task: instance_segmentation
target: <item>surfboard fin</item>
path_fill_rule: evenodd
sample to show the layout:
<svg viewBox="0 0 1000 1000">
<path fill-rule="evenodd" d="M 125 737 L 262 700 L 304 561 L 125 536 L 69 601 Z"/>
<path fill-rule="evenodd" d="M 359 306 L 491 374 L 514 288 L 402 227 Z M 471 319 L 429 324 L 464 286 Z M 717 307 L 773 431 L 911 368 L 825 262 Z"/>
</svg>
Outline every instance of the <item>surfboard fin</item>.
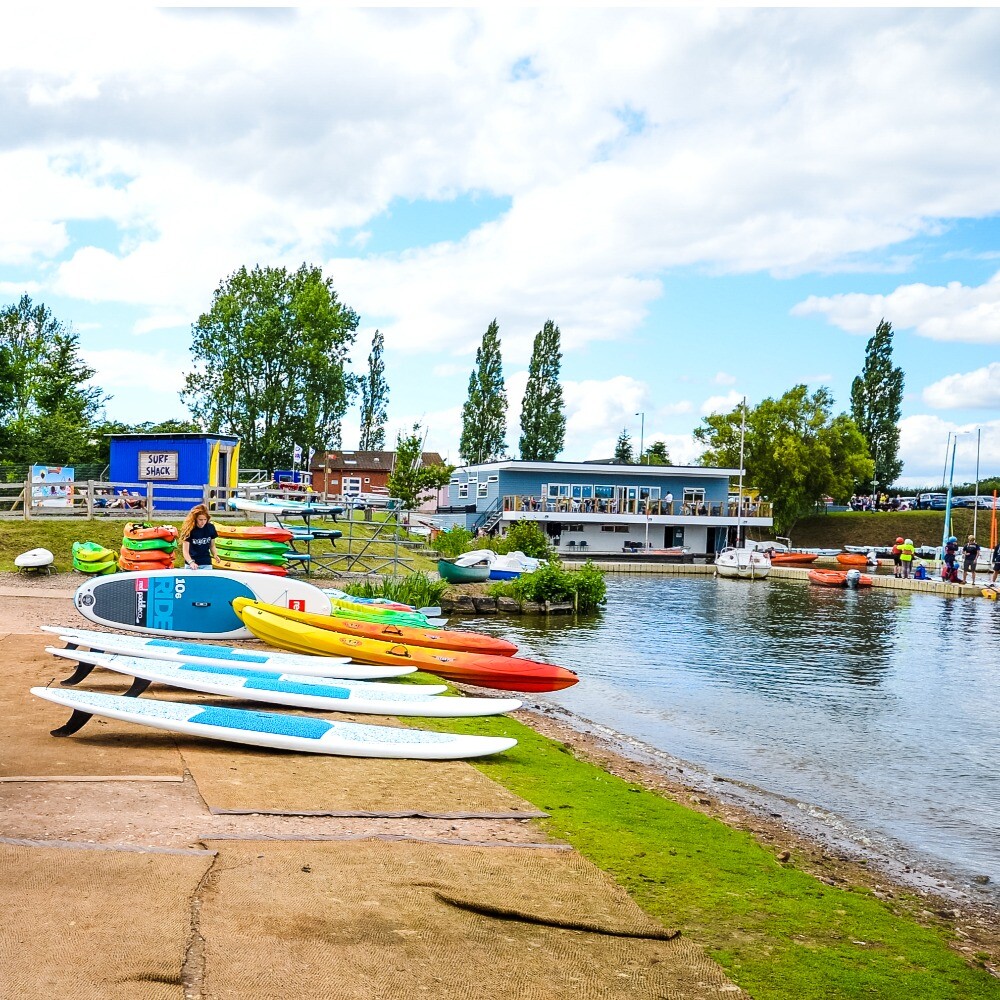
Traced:
<svg viewBox="0 0 1000 1000">
<path fill-rule="evenodd" d="M 72 735 L 79 731 L 92 717 L 92 713 L 89 713 L 74 709 L 70 718 L 67 723 L 60 727 L 51 731 L 49 734 L 55 737 L 63 737 Z"/>
<path fill-rule="evenodd" d="M 132 697 L 137 698 L 149 687 L 152 681 L 142 678 L 134 678 L 131 686 L 123 695 L 123 697 Z"/>
<path fill-rule="evenodd" d="M 74 673 L 68 677 L 60 681 L 60 686 L 72 686 L 84 680 L 94 669 L 94 665 L 78 662 Z"/>
</svg>

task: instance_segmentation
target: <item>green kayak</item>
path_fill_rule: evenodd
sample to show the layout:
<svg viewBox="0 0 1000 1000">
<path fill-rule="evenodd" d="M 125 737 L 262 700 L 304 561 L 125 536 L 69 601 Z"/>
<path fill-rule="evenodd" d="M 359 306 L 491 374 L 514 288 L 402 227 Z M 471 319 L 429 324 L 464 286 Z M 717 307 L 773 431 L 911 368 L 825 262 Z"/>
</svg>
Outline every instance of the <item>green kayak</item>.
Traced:
<svg viewBox="0 0 1000 1000">
<path fill-rule="evenodd" d="M 275 554 L 281 554 L 289 550 L 287 543 L 277 541 L 258 539 L 218 538 L 216 540 L 216 548 L 220 551 L 230 551 L 249 550 L 255 552 L 263 552 Z"/>
<path fill-rule="evenodd" d="M 172 551 L 176 548 L 176 543 L 162 539 L 153 539 L 139 540 L 123 537 L 122 543 L 124 548 L 137 551 L 161 550 L 166 551 Z"/>
</svg>

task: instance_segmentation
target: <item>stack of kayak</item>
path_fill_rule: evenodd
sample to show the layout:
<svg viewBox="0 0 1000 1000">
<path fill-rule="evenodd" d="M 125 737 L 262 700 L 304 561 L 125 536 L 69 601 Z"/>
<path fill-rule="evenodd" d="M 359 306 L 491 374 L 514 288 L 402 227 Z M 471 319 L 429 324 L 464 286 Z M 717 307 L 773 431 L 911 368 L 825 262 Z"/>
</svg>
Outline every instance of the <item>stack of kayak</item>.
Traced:
<svg viewBox="0 0 1000 1000">
<path fill-rule="evenodd" d="M 142 572 L 173 568 L 178 532 L 173 525 L 155 525 L 139 522 L 131 522 L 126 524 L 123 530 L 122 548 L 118 561 L 119 568 L 125 571 Z"/>
<path fill-rule="evenodd" d="M 504 690 L 541 692 L 558 690 L 578 683 L 577 675 L 564 667 L 512 656 L 516 649 L 510 642 L 471 632 L 437 629 L 419 625 L 408 626 L 388 618 L 378 619 L 376 612 L 367 612 L 376 620 L 366 620 L 337 613 L 316 615 L 238 597 L 232 602 L 233 609 L 248 629 L 261 640 L 278 648 L 301 653 L 348 656 L 357 661 L 379 664 L 407 664 L 450 680 Z"/>
<path fill-rule="evenodd" d="M 218 557 L 213 563 L 214 568 L 240 572 L 250 572 L 281 576 L 287 575 L 286 557 L 294 536 L 292 531 L 276 526 L 246 526 L 236 527 L 217 525 L 216 550 Z"/>
<path fill-rule="evenodd" d="M 106 575 L 116 572 L 116 561 L 118 554 L 114 551 L 92 541 L 74 542 L 72 547 L 73 570 L 90 575 Z"/>
</svg>

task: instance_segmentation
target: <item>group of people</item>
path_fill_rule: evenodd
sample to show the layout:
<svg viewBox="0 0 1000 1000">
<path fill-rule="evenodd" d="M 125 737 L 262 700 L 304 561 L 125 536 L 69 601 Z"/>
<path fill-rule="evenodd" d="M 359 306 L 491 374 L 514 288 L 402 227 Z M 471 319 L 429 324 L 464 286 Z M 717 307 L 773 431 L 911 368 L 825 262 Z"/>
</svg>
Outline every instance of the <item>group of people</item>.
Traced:
<svg viewBox="0 0 1000 1000">
<path fill-rule="evenodd" d="M 944 545 L 942 577 L 943 581 L 964 584 L 968 582 L 975 586 L 976 580 L 976 566 L 981 549 L 974 535 L 970 533 L 965 544 L 960 550 L 956 536 L 950 536 Z M 991 570 L 991 584 L 995 584 L 1000 573 L 1000 542 L 993 549 L 990 556 Z M 959 579 L 958 566 L 958 556 L 960 551 L 962 556 L 962 575 Z"/>
<path fill-rule="evenodd" d="M 910 502 L 899 497 L 889 497 L 885 492 L 877 494 L 867 495 L 851 495 L 848 505 L 852 511 L 903 511 L 911 509 Z"/>
</svg>

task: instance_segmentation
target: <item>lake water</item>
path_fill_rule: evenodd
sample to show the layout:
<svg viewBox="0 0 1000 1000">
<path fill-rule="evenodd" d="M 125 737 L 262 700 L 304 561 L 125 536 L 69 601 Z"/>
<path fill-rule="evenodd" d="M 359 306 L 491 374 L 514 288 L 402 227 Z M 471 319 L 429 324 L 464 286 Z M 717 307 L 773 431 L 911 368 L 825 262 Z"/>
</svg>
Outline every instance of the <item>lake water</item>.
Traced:
<svg viewBox="0 0 1000 1000">
<path fill-rule="evenodd" d="M 877 589 L 850 591 L 776 580 L 750 582 L 703 577 L 609 576 L 607 610 L 581 624 L 533 619 L 478 620 L 469 627 L 504 634 L 518 642 L 523 654 L 568 666 L 580 673 L 581 683 L 572 689 L 538 698 L 716 774 L 795 800 L 805 812 L 830 811 L 829 819 L 900 858 L 957 876 L 965 884 L 975 876 L 989 875 L 991 895 L 1000 881 L 1000 603 Z"/>
</svg>

